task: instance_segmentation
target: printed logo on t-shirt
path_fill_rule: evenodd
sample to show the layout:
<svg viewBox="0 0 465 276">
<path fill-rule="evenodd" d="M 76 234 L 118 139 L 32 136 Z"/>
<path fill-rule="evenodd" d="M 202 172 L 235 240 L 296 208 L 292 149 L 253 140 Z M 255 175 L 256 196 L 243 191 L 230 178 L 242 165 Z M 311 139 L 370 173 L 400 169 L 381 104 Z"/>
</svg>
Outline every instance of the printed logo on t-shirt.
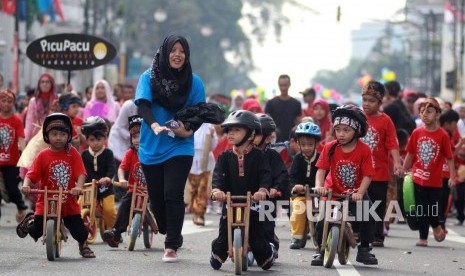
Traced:
<svg viewBox="0 0 465 276">
<path fill-rule="evenodd" d="M 57 161 L 52 161 L 52 162 L 49 168 L 50 168 L 49 175 L 49 179 L 52 183 L 56 185 L 57 188 L 61 187 L 65 190 L 69 190 L 68 189 L 69 182 L 71 178 L 71 166 L 66 162 L 62 160 L 55 160 Z"/>
<path fill-rule="evenodd" d="M 357 175 L 356 176 L 357 165 L 350 161 L 344 160 L 342 161 L 338 161 L 336 165 L 336 177 L 342 181 L 342 186 L 347 189 L 348 188 L 350 189 L 355 188 L 356 181 Z"/>
<path fill-rule="evenodd" d="M 377 147 L 379 142 L 379 135 L 375 128 L 374 128 L 370 126 L 366 134 L 362 139 L 361 137 L 362 142 L 369 146 L 371 152 L 373 152 L 373 149 Z M 376 159 L 372 158 L 373 167 L 376 168 L 375 160 Z"/>
<path fill-rule="evenodd" d="M 1 125 L 0 123 L 0 161 L 9 161 L 11 156 L 9 152 L 10 147 L 14 140 L 15 133 L 13 128 L 7 124 L 2 123 Z"/>
<path fill-rule="evenodd" d="M 423 169 L 428 170 L 429 166 L 432 162 L 433 161 L 437 159 L 439 152 L 439 147 L 437 143 L 432 139 L 429 137 L 421 137 L 418 141 L 417 147 L 418 151 L 417 155 L 418 155 L 419 160 L 423 168 Z"/>
<path fill-rule="evenodd" d="M 134 171 L 133 176 L 137 185 L 146 186 L 146 181 L 145 176 L 143 172 L 142 167 L 140 163 L 138 163 L 133 167 L 135 168 Z"/>
<path fill-rule="evenodd" d="M 367 145 L 368 145 L 371 151 L 378 145 L 379 141 L 379 137 L 378 133 L 375 128 L 374 128 L 370 126 L 365 136 L 362 138 L 360 139 Z"/>
</svg>

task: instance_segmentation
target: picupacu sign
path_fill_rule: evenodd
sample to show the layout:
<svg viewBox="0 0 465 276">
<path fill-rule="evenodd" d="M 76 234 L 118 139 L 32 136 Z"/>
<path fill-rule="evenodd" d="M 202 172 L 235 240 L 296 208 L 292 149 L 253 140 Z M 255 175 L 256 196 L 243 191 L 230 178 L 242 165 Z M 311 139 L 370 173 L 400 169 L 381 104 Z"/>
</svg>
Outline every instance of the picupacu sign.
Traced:
<svg viewBox="0 0 465 276">
<path fill-rule="evenodd" d="M 89 35 L 69 33 L 63 33 L 42 37 L 32 42 L 28 45 L 26 54 L 33 62 L 41 66 L 52 69 L 69 71 L 89 69 L 103 65 L 115 58 L 116 54 L 116 48 L 109 42 L 101 38 Z"/>
</svg>

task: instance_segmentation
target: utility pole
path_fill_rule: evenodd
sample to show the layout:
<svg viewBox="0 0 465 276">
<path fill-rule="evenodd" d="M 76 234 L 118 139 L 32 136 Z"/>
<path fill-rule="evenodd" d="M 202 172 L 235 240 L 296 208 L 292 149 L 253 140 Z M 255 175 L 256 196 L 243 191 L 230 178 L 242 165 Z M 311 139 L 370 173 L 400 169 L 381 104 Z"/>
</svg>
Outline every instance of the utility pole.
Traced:
<svg viewBox="0 0 465 276">
<path fill-rule="evenodd" d="M 465 10 L 465 0 L 461 0 L 460 17 L 460 26 L 461 24 L 460 33 L 460 52 L 459 67 L 459 71 L 458 80 L 457 84 L 460 98 L 464 97 L 463 96 L 462 94 L 463 92 L 463 68 L 464 48 L 464 29 L 465 25 L 464 22 L 463 17 Z"/>
<path fill-rule="evenodd" d="M 16 0 L 15 3 L 15 20 L 14 31 L 13 52 L 13 74 L 12 89 L 18 93 L 19 93 L 19 60 L 20 62 L 19 53 L 19 31 L 20 9 L 20 0 Z"/>
</svg>

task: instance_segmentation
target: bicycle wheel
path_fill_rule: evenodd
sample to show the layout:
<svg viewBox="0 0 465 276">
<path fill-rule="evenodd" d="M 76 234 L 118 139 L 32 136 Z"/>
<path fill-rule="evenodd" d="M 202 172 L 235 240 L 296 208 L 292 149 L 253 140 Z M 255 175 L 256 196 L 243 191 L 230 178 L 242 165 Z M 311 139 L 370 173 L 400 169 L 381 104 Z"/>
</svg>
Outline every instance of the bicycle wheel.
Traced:
<svg viewBox="0 0 465 276">
<path fill-rule="evenodd" d="M 140 213 L 136 213 L 133 218 L 130 232 L 128 249 L 129 251 L 133 251 L 134 249 L 137 237 L 138 237 L 141 224 L 141 215 Z"/>
<path fill-rule="evenodd" d="M 341 252 L 338 252 L 338 260 L 341 265 L 346 265 L 348 261 L 349 257 L 350 249 L 350 245 L 348 241 L 346 240 L 344 240 L 342 247 Z"/>
<path fill-rule="evenodd" d="M 88 231 L 89 232 L 87 240 L 87 243 L 90 244 L 94 243 L 96 239 L 97 235 L 97 224 L 95 220 L 93 224 L 91 223 L 90 210 L 86 208 L 81 211 L 81 216 L 83 220 L 85 227 Z"/>
<path fill-rule="evenodd" d="M 143 237 L 144 245 L 146 249 L 150 249 L 152 245 L 153 239 L 153 234 L 154 234 L 149 224 L 145 222 L 144 221 L 143 230 Z"/>
<path fill-rule="evenodd" d="M 235 270 L 235 274 L 237 275 L 241 275 L 242 269 L 242 236 L 241 229 L 234 229 L 233 242 L 233 254 Z"/>
<path fill-rule="evenodd" d="M 332 226 L 330 229 L 325 245 L 324 260 L 324 267 L 329 268 L 331 267 L 334 261 L 336 253 L 337 253 L 337 248 L 339 240 L 339 234 L 340 230 L 338 226 Z"/>
<path fill-rule="evenodd" d="M 55 226 L 55 222 L 53 219 L 49 219 L 46 223 L 46 247 L 47 259 L 50 261 L 54 261 L 56 256 L 56 243 Z"/>
</svg>

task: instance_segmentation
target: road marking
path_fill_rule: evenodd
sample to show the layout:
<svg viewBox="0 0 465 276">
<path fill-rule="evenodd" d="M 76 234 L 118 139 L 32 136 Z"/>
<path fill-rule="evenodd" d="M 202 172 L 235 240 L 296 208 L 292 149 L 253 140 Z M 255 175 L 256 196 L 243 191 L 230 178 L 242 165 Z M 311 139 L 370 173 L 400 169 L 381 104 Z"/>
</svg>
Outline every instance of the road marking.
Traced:
<svg viewBox="0 0 465 276">
<path fill-rule="evenodd" d="M 361 275 L 350 262 L 346 262 L 348 263 L 345 265 L 341 265 L 336 259 L 335 262 L 333 264 L 340 276 L 359 276 Z"/>
<path fill-rule="evenodd" d="M 217 230 L 218 229 L 208 227 L 206 227 L 214 223 L 213 222 L 213 221 L 206 220 L 205 222 L 205 226 L 200 226 L 193 224 L 192 220 L 185 220 L 183 225 L 182 234 L 185 235 L 193 234 L 198 233 L 213 231 Z"/>
<path fill-rule="evenodd" d="M 465 245 L 465 237 L 460 236 L 459 234 L 454 231 L 450 229 L 447 229 L 448 233 L 446 236 L 446 240 L 451 241 L 462 243 L 464 243 Z"/>
</svg>

